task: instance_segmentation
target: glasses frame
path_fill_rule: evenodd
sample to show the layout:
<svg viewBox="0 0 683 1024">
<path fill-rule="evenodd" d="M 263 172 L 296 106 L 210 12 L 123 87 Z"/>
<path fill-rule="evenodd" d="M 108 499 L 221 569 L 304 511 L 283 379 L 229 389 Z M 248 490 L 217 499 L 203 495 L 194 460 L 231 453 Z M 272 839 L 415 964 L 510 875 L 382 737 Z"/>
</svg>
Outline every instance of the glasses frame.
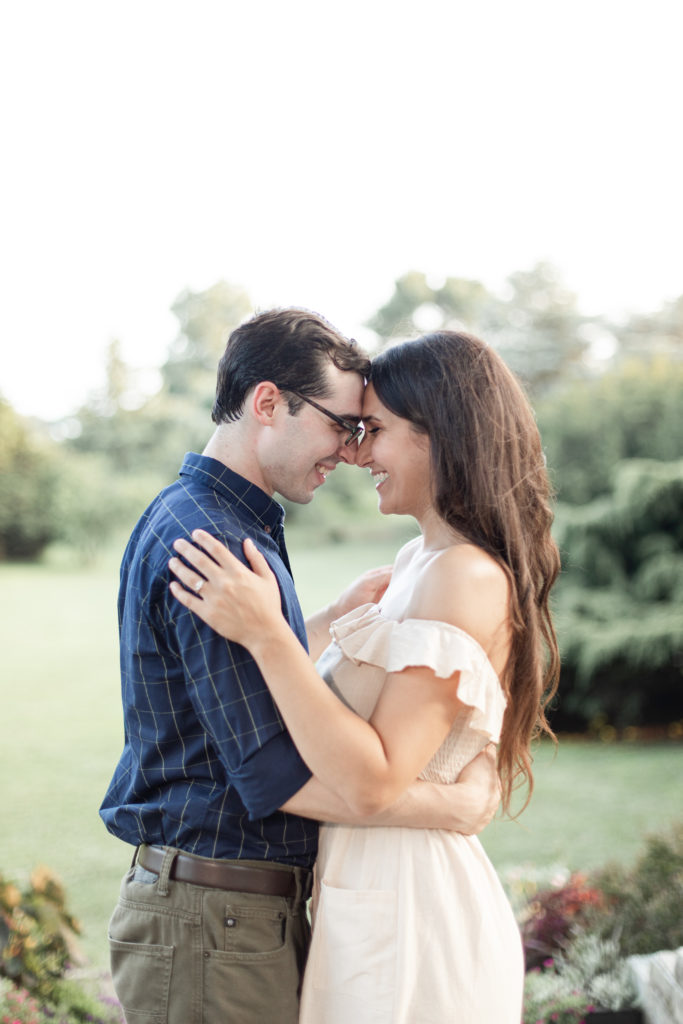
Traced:
<svg viewBox="0 0 683 1024">
<path fill-rule="evenodd" d="M 297 392 L 292 391 L 291 393 L 314 408 L 321 412 L 334 422 L 345 430 L 349 432 L 349 436 L 344 443 L 347 447 L 356 440 L 361 437 L 364 432 L 364 427 L 362 423 L 354 424 L 350 421 L 343 418 L 332 412 L 312 399 Z"/>
</svg>

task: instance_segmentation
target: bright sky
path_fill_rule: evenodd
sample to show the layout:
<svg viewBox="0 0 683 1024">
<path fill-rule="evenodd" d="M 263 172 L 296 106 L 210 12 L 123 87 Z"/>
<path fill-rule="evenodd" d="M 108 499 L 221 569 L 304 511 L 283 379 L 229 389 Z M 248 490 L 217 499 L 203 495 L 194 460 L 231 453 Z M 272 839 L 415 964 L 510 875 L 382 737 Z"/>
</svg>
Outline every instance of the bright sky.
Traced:
<svg viewBox="0 0 683 1024">
<path fill-rule="evenodd" d="M 54 417 L 71 412 L 103 379 L 104 352 L 112 337 L 121 341 L 125 358 L 136 367 L 159 365 L 177 327 L 169 307 L 182 288 L 204 289 L 222 278 L 245 287 L 257 308 L 295 304 L 317 309 L 347 333 L 363 338 L 362 322 L 391 295 L 394 279 L 409 269 L 479 279 L 498 289 L 507 275 L 545 258 L 556 264 L 588 313 L 654 309 L 683 292 L 681 4 L 674 0 L 506 0 L 191 0 L 16 0 L 0 14 L 0 86 L 2 93 L 2 327 L 0 391 L 23 413 Z"/>
</svg>

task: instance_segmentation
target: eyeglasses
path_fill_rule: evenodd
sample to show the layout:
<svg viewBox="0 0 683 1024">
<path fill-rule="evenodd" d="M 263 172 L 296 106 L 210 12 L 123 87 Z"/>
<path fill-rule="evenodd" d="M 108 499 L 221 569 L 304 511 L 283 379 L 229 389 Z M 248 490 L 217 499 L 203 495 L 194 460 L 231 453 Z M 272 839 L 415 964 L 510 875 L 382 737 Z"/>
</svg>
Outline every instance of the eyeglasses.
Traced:
<svg viewBox="0 0 683 1024">
<path fill-rule="evenodd" d="M 349 433 L 348 437 L 345 441 L 345 446 L 349 446 L 352 442 L 356 440 L 363 434 L 364 430 L 362 423 L 355 424 L 341 417 L 327 409 L 313 400 L 303 395 L 296 392 L 290 392 L 325 415 Z"/>
</svg>

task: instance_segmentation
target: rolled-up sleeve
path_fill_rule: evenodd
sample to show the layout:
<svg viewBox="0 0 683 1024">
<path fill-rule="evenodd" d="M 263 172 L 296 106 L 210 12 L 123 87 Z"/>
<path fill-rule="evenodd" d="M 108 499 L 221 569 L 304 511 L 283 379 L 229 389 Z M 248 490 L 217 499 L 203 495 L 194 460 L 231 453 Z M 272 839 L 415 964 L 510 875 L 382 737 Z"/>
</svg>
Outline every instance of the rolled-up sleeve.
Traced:
<svg viewBox="0 0 683 1024">
<path fill-rule="evenodd" d="M 301 788 L 311 777 L 311 772 L 300 756 L 289 735 L 284 732 L 275 736 L 242 764 L 239 771 L 233 778 L 251 820 L 264 818 L 275 812 Z"/>
</svg>

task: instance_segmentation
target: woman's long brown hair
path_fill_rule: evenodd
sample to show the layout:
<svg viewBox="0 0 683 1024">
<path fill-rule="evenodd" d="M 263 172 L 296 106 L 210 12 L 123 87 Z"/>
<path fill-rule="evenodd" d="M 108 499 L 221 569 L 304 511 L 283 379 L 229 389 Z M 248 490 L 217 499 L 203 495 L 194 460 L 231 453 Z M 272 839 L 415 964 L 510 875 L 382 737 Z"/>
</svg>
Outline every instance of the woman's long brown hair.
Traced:
<svg viewBox="0 0 683 1024">
<path fill-rule="evenodd" d="M 443 519 L 462 537 L 489 553 L 504 568 L 510 584 L 511 647 L 501 680 L 508 701 L 497 756 L 503 792 L 503 809 L 509 814 L 512 791 L 519 784 L 528 783 L 527 805 L 533 789 L 531 740 L 542 732 L 554 738 L 544 710 L 557 689 L 560 660 L 548 597 L 561 567 L 558 550 L 551 536 L 551 490 L 535 417 L 520 384 L 501 358 L 481 340 L 464 333 L 442 331 L 384 350 L 372 363 L 371 380 L 382 403 L 395 414 L 406 419 L 430 438 L 435 507 Z"/>
</svg>

